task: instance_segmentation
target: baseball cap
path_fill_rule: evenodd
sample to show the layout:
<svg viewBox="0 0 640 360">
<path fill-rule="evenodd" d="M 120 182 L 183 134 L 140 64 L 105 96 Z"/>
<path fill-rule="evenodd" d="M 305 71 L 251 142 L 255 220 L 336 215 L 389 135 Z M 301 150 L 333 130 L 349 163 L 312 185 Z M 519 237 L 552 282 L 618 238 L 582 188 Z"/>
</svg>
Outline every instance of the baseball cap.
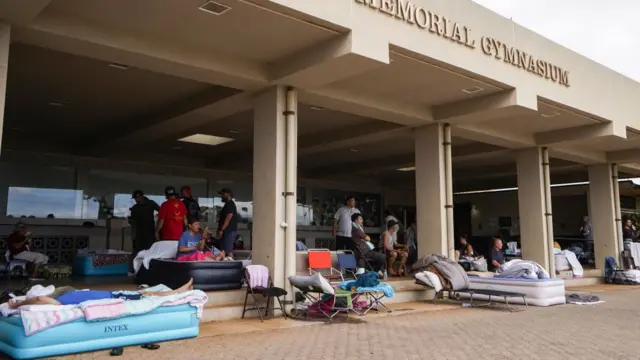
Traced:
<svg viewBox="0 0 640 360">
<path fill-rule="evenodd" d="M 398 224 L 398 222 L 392 219 L 388 221 L 386 225 L 387 225 L 387 229 L 388 228 L 392 227 Z"/>
<path fill-rule="evenodd" d="M 144 196 L 144 194 L 142 190 L 134 190 L 132 194 L 132 198 L 135 198 L 140 196 Z"/>
<path fill-rule="evenodd" d="M 218 194 L 226 194 L 233 195 L 233 193 L 231 189 L 227 188 L 223 188 L 218 191 Z"/>
<path fill-rule="evenodd" d="M 171 186 L 167 186 L 165 189 L 165 195 L 168 196 L 176 196 L 176 191 L 175 187 Z"/>
</svg>

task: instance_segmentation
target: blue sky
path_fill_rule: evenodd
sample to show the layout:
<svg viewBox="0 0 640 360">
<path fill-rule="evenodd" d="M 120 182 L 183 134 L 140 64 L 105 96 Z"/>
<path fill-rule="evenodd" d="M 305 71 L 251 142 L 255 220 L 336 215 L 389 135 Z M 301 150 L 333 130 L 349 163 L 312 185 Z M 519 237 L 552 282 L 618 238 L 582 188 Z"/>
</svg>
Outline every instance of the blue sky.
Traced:
<svg viewBox="0 0 640 360">
<path fill-rule="evenodd" d="M 640 34 L 637 29 L 637 23 L 640 16 L 640 0 L 537 0 L 533 1 L 517 0 L 472 0 L 477 3 L 541 35 L 637 81 L 640 81 L 640 66 L 636 66 L 640 58 Z"/>
<path fill-rule="evenodd" d="M 43 218 L 52 213 L 57 218 L 82 218 L 84 213 L 84 218 L 97 218 L 99 205 L 92 201 L 83 201 L 82 196 L 83 192 L 79 190 L 57 189 L 26 188 L 22 187 L 10 187 L 8 191 L 8 198 L 7 215 L 11 215 L 16 217 L 25 216 L 34 216 L 38 218 Z"/>
</svg>

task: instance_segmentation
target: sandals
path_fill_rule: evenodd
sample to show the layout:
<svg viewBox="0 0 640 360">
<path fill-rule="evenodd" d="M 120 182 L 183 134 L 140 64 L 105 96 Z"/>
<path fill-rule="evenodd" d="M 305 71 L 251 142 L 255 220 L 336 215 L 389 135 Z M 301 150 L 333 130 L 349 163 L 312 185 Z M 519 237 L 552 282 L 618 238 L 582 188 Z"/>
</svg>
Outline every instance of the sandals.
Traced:
<svg viewBox="0 0 640 360">
<path fill-rule="evenodd" d="M 122 356 L 124 352 L 124 348 L 122 347 L 116 347 L 118 348 L 113 348 L 109 354 L 111 356 Z M 153 343 L 147 343 L 149 344 L 145 344 L 141 345 L 141 348 L 149 350 L 156 350 L 160 348 L 160 345 Z"/>
</svg>

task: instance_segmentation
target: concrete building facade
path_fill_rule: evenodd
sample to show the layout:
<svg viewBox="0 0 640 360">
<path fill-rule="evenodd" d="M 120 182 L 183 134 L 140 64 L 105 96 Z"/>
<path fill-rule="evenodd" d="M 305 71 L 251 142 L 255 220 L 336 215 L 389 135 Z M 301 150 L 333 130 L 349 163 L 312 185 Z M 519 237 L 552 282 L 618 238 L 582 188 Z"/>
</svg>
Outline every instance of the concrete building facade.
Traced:
<svg viewBox="0 0 640 360">
<path fill-rule="evenodd" d="M 522 255 L 552 270 L 553 221 L 550 182 L 589 180 L 589 208 L 595 231 L 597 265 L 607 256 L 617 256 L 620 250 L 618 178 L 639 175 L 640 113 L 640 84 L 540 36 L 468 0 L 329 0 L 323 1 L 277 0 L 194 0 L 136 1 L 36 0 L 19 2 L 0 0 L 0 108 L 5 108 L 2 158 L 22 164 L 40 156 L 49 164 L 72 163 L 80 168 L 121 162 L 175 166 L 180 174 L 221 170 L 216 174 L 252 174 L 253 260 L 270 267 L 276 285 L 287 285 L 286 277 L 295 274 L 296 198 L 314 199 L 310 194 L 298 194 L 298 184 L 320 182 L 386 188 L 386 192 L 414 196 L 420 254 L 439 253 L 452 256 L 454 244 L 454 191 L 517 185 Z M 175 142 L 199 133 L 232 139 L 210 151 Z"/>
</svg>

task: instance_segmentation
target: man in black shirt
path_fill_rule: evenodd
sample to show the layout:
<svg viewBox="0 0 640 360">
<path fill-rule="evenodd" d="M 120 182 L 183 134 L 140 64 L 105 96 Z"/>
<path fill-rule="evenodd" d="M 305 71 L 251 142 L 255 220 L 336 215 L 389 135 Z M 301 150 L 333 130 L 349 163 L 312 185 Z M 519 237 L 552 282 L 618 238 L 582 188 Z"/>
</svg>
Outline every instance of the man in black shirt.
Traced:
<svg viewBox="0 0 640 360">
<path fill-rule="evenodd" d="M 187 215 L 188 223 L 192 223 L 192 222 L 201 220 L 201 215 L 200 206 L 198 202 L 193 198 L 191 188 L 188 186 L 182 186 L 180 194 L 182 199 L 182 201 L 185 206 L 187 210 Z"/>
<path fill-rule="evenodd" d="M 233 245 L 237 235 L 237 222 L 238 220 L 236 203 L 233 200 L 232 190 L 225 188 L 218 192 L 221 196 L 224 205 L 220 212 L 217 233 L 218 238 L 221 239 L 221 246 L 225 253 L 232 257 Z"/>
<path fill-rule="evenodd" d="M 159 211 L 159 207 L 156 202 L 147 198 L 141 190 L 135 190 L 132 195 L 132 198 L 137 202 L 134 206 L 130 208 L 130 221 L 133 231 L 133 248 L 132 261 L 140 251 L 148 249 L 151 247 L 155 240 L 155 221 L 154 212 Z M 131 271 L 133 271 L 133 265 L 131 264 Z"/>
<path fill-rule="evenodd" d="M 501 267 L 505 262 L 504 255 L 502 251 L 503 244 L 501 239 L 498 235 L 494 239 L 494 245 L 491 250 L 491 254 L 490 263 L 488 264 L 491 271 L 495 271 Z"/>
</svg>

